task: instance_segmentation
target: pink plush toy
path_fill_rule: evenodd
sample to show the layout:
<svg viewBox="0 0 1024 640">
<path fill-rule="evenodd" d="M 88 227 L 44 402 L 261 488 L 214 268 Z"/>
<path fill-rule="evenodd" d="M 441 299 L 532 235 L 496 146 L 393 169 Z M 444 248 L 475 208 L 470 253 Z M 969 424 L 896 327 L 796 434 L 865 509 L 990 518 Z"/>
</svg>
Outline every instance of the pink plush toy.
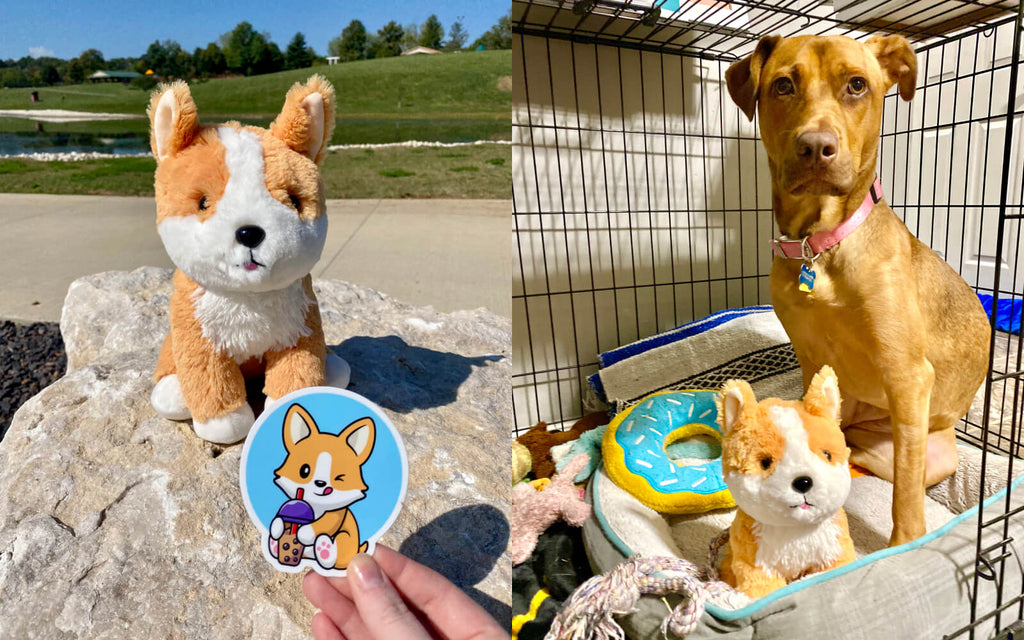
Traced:
<svg viewBox="0 0 1024 640">
<path fill-rule="evenodd" d="M 539 491 L 528 483 L 519 483 L 513 488 L 510 518 L 510 541 L 508 551 L 513 565 L 520 564 L 529 558 L 541 533 L 560 518 L 572 526 L 580 526 L 591 514 L 590 506 L 583 501 L 580 490 L 573 482 L 574 477 L 584 468 L 588 461 L 587 454 L 578 454 L 561 471 L 553 476 L 549 485 Z"/>
</svg>

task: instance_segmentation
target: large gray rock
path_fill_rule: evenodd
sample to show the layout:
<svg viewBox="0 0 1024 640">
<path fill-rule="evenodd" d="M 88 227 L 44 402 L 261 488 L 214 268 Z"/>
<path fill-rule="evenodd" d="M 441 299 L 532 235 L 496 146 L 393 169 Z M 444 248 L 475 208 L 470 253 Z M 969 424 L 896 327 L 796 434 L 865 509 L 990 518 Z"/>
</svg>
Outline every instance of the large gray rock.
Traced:
<svg viewBox="0 0 1024 640">
<path fill-rule="evenodd" d="M 199 440 L 188 425 L 157 418 L 149 404 L 150 377 L 167 324 L 170 271 L 146 267 L 132 272 L 110 272 L 83 278 L 71 284 L 61 323 L 70 365 L 66 376 L 21 407 L 0 447 L 0 638 L 303 638 L 314 610 L 301 594 L 301 577 L 274 572 L 258 552 L 258 532 L 247 518 L 238 486 L 239 446 L 222 447 Z M 446 574 L 504 622 L 510 617 L 511 565 L 503 553 L 507 540 L 507 471 L 510 443 L 510 321 L 482 310 L 447 314 L 403 304 L 375 291 L 335 281 L 315 282 L 328 343 L 353 366 L 352 390 L 383 406 L 406 441 L 410 473 L 406 507 L 382 542 Z"/>
</svg>

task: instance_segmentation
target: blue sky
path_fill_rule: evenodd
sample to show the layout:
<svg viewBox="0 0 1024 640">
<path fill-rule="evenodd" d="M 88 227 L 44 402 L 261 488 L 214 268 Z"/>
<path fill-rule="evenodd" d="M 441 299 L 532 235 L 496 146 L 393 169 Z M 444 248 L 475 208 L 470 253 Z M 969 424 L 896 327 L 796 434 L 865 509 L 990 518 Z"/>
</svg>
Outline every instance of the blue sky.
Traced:
<svg viewBox="0 0 1024 640">
<path fill-rule="evenodd" d="M 77 57 L 83 50 L 98 48 L 106 59 L 141 55 L 153 40 L 175 40 L 190 52 L 211 42 L 243 20 L 251 23 L 257 31 L 267 32 L 283 50 L 296 32 L 301 31 L 318 54 L 325 56 L 329 40 L 339 35 L 352 19 L 360 19 L 371 33 L 392 19 L 400 24 L 421 23 L 432 13 L 437 15 L 446 31 L 460 16 L 472 42 L 510 9 L 509 0 L 358 0 L 267 2 L 259 0 L 188 0 L 139 2 L 135 0 L 85 0 L 74 2 L 43 0 L 4 0 L 0 5 L 0 59 L 16 59 L 26 55 L 54 55 L 61 58 Z"/>
</svg>

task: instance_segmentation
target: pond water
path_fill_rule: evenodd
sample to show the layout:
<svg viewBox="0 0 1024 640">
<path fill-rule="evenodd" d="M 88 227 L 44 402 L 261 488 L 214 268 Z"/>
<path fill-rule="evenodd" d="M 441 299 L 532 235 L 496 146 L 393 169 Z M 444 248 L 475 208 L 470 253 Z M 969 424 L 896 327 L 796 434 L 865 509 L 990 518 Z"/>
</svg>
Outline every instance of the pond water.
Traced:
<svg viewBox="0 0 1024 640">
<path fill-rule="evenodd" d="M 96 122 L 42 123 L 20 118 L 0 118 L 0 156 L 8 155 L 56 152 L 94 152 L 124 155 L 147 153 L 149 149 L 148 120 L 140 119 Z M 511 120 L 502 118 L 446 118 L 442 119 L 343 117 L 339 118 L 331 144 L 376 144 L 414 140 L 445 142 L 471 142 L 477 140 L 511 140 Z M 270 120 L 243 120 L 244 124 L 267 126 Z"/>
</svg>

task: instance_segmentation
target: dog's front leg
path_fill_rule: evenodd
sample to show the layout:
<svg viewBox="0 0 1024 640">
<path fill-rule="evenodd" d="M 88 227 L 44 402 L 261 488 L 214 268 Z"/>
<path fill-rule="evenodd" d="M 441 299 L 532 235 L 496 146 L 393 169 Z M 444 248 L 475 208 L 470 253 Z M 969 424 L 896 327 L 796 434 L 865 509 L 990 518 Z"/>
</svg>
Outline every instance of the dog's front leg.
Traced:
<svg viewBox="0 0 1024 640">
<path fill-rule="evenodd" d="M 266 363 L 264 392 L 269 399 L 275 400 L 293 391 L 308 387 L 325 385 L 325 364 L 326 348 L 319 310 L 316 304 L 310 277 L 306 276 L 303 282 L 308 297 L 315 302 L 307 309 L 306 324 L 310 331 L 309 335 L 301 337 L 294 346 L 265 354 Z"/>
<path fill-rule="evenodd" d="M 883 374 L 883 381 L 889 404 L 893 438 L 893 501 L 892 505 L 893 529 L 890 539 L 890 547 L 914 540 L 926 533 L 924 513 L 925 479 L 930 400 L 934 379 L 934 371 L 930 362 L 922 356 L 914 361 L 891 365 Z"/>
</svg>

